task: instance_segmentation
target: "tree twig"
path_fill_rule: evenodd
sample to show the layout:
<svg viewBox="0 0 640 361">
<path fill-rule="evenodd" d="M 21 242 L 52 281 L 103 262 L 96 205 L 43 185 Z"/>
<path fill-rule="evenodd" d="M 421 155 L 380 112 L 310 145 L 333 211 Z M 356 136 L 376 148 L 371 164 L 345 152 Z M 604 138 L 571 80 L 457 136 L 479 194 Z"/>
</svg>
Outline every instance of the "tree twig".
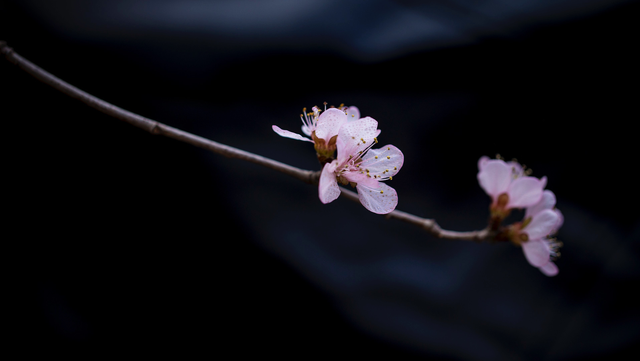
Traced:
<svg viewBox="0 0 640 361">
<path fill-rule="evenodd" d="M 124 121 L 155 135 L 161 135 L 181 141 L 222 155 L 227 157 L 240 159 L 261 165 L 281 172 L 310 184 L 317 184 L 321 172 L 300 169 L 265 157 L 222 144 L 181 130 L 128 111 L 106 102 L 67 83 L 42 69 L 13 51 L 4 41 L 0 41 L 0 51 L 8 61 L 18 66 L 37 79 L 70 96 L 83 102 L 93 108 L 113 117 Z M 420 227 L 436 237 L 448 239 L 481 241 L 489 239 L 491 235 L 488 229 L 468 232 L 460 232 L 444 230 L 432 219 L 425 219 L 399 210 L 395 210 L 384 216 L 387 218 L 400 220 Z M 341 188 L 343 196 L 359 203 L 358 195 L 350 190 Z"/>
</svg>

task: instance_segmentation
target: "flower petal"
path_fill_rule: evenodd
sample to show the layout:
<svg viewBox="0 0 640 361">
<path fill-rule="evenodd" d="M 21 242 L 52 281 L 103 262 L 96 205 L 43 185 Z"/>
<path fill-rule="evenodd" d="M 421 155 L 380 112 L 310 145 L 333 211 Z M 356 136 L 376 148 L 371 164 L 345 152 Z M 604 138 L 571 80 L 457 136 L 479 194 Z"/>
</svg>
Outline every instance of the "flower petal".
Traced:
<svg viewBox="0 0 640 361">
<path fill-rule="evenodd" d="M 355 121 L 344 124 L 340 130 L 337 142 L 338 159 L 341 165 L 342 164 L 347 161 L 349 156 L 356 157 L 363 153 L 367 148 L 373 144 L 374 140 L 379 133 L 377 127 L 378 123 L 374 118 L 366 117 Z"/>
<path fill-rule="evenodd" d="M 334 172 L 337 164 L 335 160 L 331 163 L 325 164 L 322 171 L 319 181 L 319 197 L 322 203 L 326 204 L 331 202 L 338 198 L 341 192 L 339 187 L 337 183 L 336 177 Z"/>
<path fill-rule="evenodd" d="M 346 110 L 347 115 L 347 119 L 349 122 L 353 121 L 361 119 L 360 118 L 360 113 L 358 108 L 354 106 L 348 106 Z"/>
<path fill-rule="evenodd" d="M 511 168 L 507 166 L 505 162 L 501 160 L 496 159 L 494 160 L 488 160 L 482 167 L 477 176 L 480 185 L 485 191 L 495 201 L 500 194 L 505 193 L 508 189 L 512 179 L 511 172 Z"/>
<path fill-rule="evenodd" d="M 360 184 L 357 185 L 358 196 L 363 206 L 370 211 L 377 214 L 386 214 L 392 211 L 396 208 L 398 202 L 397 191 L 384 183 L 379 183 L 379 187 L 376 189 Z"/>
<path fill-rule="evenodd" d="M 315 137 L 323 139 L 327 142 L 334 136 L 338 134 L 343 124 L 347 121 L 347 117 L 344 111 L 336 108 L 330 108 L 321 113 L 318 119 L 315 131 Z"/>
<path fill-rule="evenodd" d="M 506 162 L 506 164 L 511 168 L 512 174 L 513 175 L 517 177 L 521 177 L 524 176 L 524 170 L 522 166 L 518 162 L 512 161 Z"/>
<path fill-rule="evenodd" d="M 357 183 L 359 185 L 361 184 L 368 187 L 375 189 L 379 188 L 379 183 L 377 179 L 370 175 L 368 175 L 359 171 L 349 171 L 342 174 L 342 176 L 351 182 Z"/>
<path fill-rule="evenodd" d="M 290 131 L 284 130 L 273 124 L 272 128 L 277 134 L 283 137 L 299 140 L 311 142 L 313 143 L 312 139 L 306 138 L 296 133 L 294 133 Z"/>
<path fill-rule="evenodd" d="M 481 171 L 486 163 L 491 159 L 487 156 L 482 156 L 478 161 L 478 170 Z"/>
<path fill-rule="evenodd" d="M 559 227 L 560 229 L 564 222 L 564 217 L 560 210 L 556 208 L 553 209 L 553 210 L 556 214 L 558 216 L 558 220 L 552 231 L 552 234 L 558 233 Z"/>
<path fill-rule="evenodd" d="M 526 208 L 525 214 L 525 218 L 532 216 L 546 209 L 553 209 L 556 203 L 556 198 L 553 192 L 549 190 L 544 190 L 541 198 L 539 202 L 531 206 Z"/>
<path fill-rule="evenodd" d="M 526 176 L 515 179 L 508 188 L 509 200 L 507 207 L 510 208 L 525 208 L 534 205 L 540 201 L 546 181 L 540 180 L 534 177 L 528 177 Z"/>
<path fill-rule="evenodd" d="M 392 145 L 386 145 L 383 147 L 369 150 L 363 158 L 363 162 L 359 165 L 361 170 L 378 180 L 382 179 L 385 180 L 392 176 L 396 175 L 402 167 L 404 160 L 404 155 L 398 148 Z"/>
<path fill-rule="evenodd" d="M 542 272 L 546 275 L 551 277 L 557 275 L 559 271 L 557 267 L 553 262 L 549 261 L 549 262 L 539 268 L 541 272 Z"/>
<path fill-rule="evenodd" d="M 527 260 L 532 266 L 539 267 L 543 266 L 550 261 L 550 250 L 547 243 L 541 239 L 531 239 L 528 241 L 523 243 L 522 246 L 524 254 Z"/>
<path fill-rule="evenodd" d="M 527 233 L 529 239 L 540 239 L 549 235 L 553 232 L 559 220 L 558 214 L 553 210 L 546 209 L 540 212 L 533 216 L 530 223 L 521 231 Z"/>
</svg>

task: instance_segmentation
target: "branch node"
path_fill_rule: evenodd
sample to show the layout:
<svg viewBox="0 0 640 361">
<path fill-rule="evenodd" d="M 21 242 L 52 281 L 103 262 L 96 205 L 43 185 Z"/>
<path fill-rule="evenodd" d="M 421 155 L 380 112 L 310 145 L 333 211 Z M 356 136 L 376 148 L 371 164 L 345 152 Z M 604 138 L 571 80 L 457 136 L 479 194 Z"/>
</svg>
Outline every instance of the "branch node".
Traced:
<svg viewBox="0 0 640 361">
<path fill-rule="evenodd" d="M 162 133 L 162 130 L 158 123 L 155 123 L 149 131 L 150 133 L 154 135 L 158 135 Z"/>
</svg>

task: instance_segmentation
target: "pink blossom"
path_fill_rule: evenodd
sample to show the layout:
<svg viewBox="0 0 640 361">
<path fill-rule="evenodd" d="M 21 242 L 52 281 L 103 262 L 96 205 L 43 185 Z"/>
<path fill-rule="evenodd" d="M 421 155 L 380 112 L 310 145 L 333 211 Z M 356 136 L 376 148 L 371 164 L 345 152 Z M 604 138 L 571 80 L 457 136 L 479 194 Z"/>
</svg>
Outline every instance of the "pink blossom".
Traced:
<svg viewBox="0 0 640 361">
<path fill-rule="evenodd" d="M 490 159 L 487 157 L 482 157 L 478 162 L 479 172 L 477 176 L 480 185 L 492 199 L 491 209 L 492 215 L 502 219 L 509 214 L 511 208 L 524 208 L 535 204 L 540 200 L 542 193 L 547 181 L 545 176 L 539 179 L 525 175 L 524 167 L 516 162 L 506 162 L 500 159 Z"/>
<path fill-rule="evenodd" d="M 556 233 L 563 223 L 563 217 L 560 211 L 555 208 L 556 199 L 554 194 L 549 190 L 545 190 L 539 202 L 525 209 L 525 220 L 515 230 L 512 236 L 512 240 L 521 245 L 525 256 L 528 262 L 533 266 L 539 268 L 542 272 L 548 276 L 554 276 L 558 273 L 558 269 L 552 260 L 559 255 L 558 248 L 562 245 L 551 236 Z"/>
<path fill-rule="evenodd" d="M 324 165 L 319 182 L 319 197 L 322 203 L 330 203 L 339 197 L 341 191 L 338 182 L 344 185 L 349 184 L 356 187 L 360 201 L 367 210 L 379 214 L 385 214 L 394 210 L 397 205 L 398 200 L 396 191 L 381 181 L 389 180 L 398 173 L 403 164 L 404 157 L 401 151 L 393 145 L 389 145 L 376 149 L 370 149 L 377 141 L 376 137 L 380 132 L 377 128 L 377 121 L 370 117 L 366 117 L 343 125 L 337 137 L 337 159 Z"/>
</svg>

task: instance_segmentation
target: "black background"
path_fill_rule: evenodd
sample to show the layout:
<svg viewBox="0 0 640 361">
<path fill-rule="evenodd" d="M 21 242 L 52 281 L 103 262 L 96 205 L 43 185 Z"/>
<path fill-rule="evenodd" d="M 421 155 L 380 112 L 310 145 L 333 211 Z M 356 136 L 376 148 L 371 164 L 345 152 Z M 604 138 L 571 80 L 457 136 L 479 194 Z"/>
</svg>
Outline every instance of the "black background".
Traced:
<svg viewBox="0 0 640 361">
<path fill-rule="evenodd" d="M 16 52 L 69 83 L 122 108 L 193 133 L 305 169 L 320 169 L 310 144 L 282 138 L 271 131 L 272 124 L 298 132 L 300 109 L 323 103 L 355 105 L 379 122 L 381 144 L 396 144 L 405 153 L 405 165 L 390 184 L 399 192 L 399 210 L 436 219 L 446 230 L 482 229 L 487 219 L 488 198 L 476 183 L 477 161 L 481 155 L 516 157 L 539 177 L 546 175 L 566 218 L 558 237 L 564 242 L 558 277 L 548 278 L 527 263 L 520 249 L 513 246 L 438 240 L 412 226 L 369 213 L 360 205 L 341 198 L 326 206 L 319 202 L 316 189 L 279 173 L 147 133 L 94 110 L 41 83 L 3 59 L 0 63 L 1 101 L 5 146 L 5 250 L 8 261 L 5 317 L 18 320 L 11 333 L 27 352 L 69 355 L 120 354 L 125 351 L 154 357 L 172 352 L 212 356 L 228 353 L 235 355 L 428 357 L 432 359 L 557 360 L 622 358 L 638 351 L 640 320 L 637 290 L 640 273 L 637 147 L 637 2 L 525 20 L 496 18 L 494 25 L 462 36 L 359 53 L 349 46 L 369 29 L 352 30 L 390 16 L 352 7 L 353 24 L 332 23 L 334 7 L 313 15 L 317 22 L 341 35 L 327 39 L 303 26 L 302 35 L 210 32 L 185 25 L 153 32 L 154 27 L 119 28 L 117 19 L 110 19 L 108 31 L 90 22 L 101 16 L 82 12 L 78 2 L 66 1 L 54 10 L 37 1 L 1 1 L 0 35 Z M 397 2 L 419 15 L 425 8 L 418 2 Z M 115 12 L 126 18 L 127 6 Z M 440 2 L 442 8 L 460 3 Z"/>
</svg>

